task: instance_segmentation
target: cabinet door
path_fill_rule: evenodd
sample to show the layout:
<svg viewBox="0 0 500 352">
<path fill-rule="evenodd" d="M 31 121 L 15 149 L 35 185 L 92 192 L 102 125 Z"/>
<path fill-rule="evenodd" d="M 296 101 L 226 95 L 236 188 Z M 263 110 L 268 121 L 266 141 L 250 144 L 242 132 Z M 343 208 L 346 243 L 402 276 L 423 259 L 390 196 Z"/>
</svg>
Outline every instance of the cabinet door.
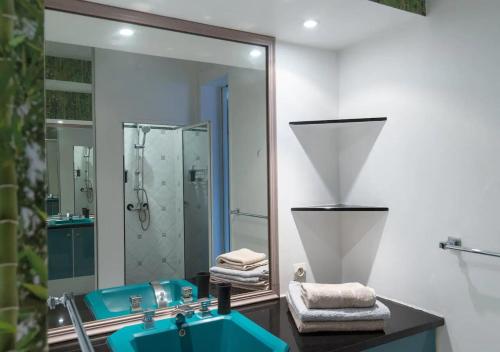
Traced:
<svg viewBox="0 0 500 352">
<path fill-rule="evenodd" d="M 95 262 L 94 249 L 94 227 L 80 227 L 74 228 L 74 255 L 75 277 L 83 276 L 87 276 L 94 275 L 94 266 Z"/>
<path fill-rule="evenodd" d="M 72 229 L 68 228 L 54 229 L 48 229 L 48 258 L 49 280 L 54 280 L 58 279 L 71 278 L 73 275 L 73 250 Z"/>
</svg>

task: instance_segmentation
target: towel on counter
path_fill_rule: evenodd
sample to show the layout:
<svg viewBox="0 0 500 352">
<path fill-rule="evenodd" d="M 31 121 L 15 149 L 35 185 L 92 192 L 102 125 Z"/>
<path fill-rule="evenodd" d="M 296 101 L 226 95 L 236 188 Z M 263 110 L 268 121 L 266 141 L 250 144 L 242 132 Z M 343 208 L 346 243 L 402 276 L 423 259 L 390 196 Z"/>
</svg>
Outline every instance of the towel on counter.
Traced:
<svg viewBox="0 0 500 352">
<path fill-rule="evenodd" d="M 327 332 L 343 332 L 366 331 L 377 331 L 384 330 L 385 326 L 385 320 L 372 320 L 350 321 L 335 321 L 319 322 L 315 321 L 311 322 L 305 322 L 301 320 L 291 306 L 289 306 L 290 312 L 297 328 L 300 333 Z"/>
<path fill-rule="evenodd" d="M 245 277 L 229 275 L 219 274 L 212 274 L 211 277 L 214 277 L 218 279 L 223 280 L 234 282 L 249 283 L 257 284 L 264 281 L 265 279 L 258 277 Z"/>
<path fill-rule="evenodd" d="M 365 286 L 359 283 L 329 284 L 305 283 L 301 283 L 301 291 L 304 302 L 308 308 L 322 308 L 326 309 L 333 308 L 360 308 L 371 307 L 375 304 L 376 298 L 375 291 L 371 288 Z"/>
<path fill-rule="evenodd" d="M 245 282 L 237 281 L 233 279 L 225 279 L 219 278 L 215 276 L 211 276 L 210 278 L 210 282 L 215 284 L 220 283 L 227 282 L 231 283 L 233 287 L 249 290 L 253 291 L 262 290 L 268 290 L 269 288 L 269 282 L 267 281 L 260 281 L 256 283 L 249 282 Z"/>
<path fill-rule="evenodd" d="M 250 270 L 254 268 L 268 264 L 265 253 L 258 253 L 246 248 L 241 249 L 219 255 L 216 260 L 217 266 L 231 269 L 242 270 Z"/>
<path fill-rule="evenodd" d="M 216 275 L 226 275 L 238 277 L 243 278 L 266 278 L 269 276 L 269 272 L 268 265 L 264 265 L 245 271 L 239 270 L 222 267 L 214 266 L 209 269 L 210 273 Z"/>
<path fill-rule="evenodd" d="M 301 284 L 293 281 L 289 283 L 287 298 L 289 306 L 294 309 L 299 319 L 304 322 L 346 321 L 358 321 L 381 320 L 385 320 L 390 319 L 390 310 L 384 304 L 377 300 L 372 308 L 351 308 L 329 309 L 310 309 L 306 307 L 301 295 Z"/>
<path fill-rule="evenodd" d="M 230 275 L 218 274 L 220 273 L 216 274 L 212 274 L 211 277 L 215 277 L 222 280 L 232 281 L 236 282 L 247 283 L 259 283 L 265 280 L 264 278 L 256 277 L 243 277 Z"/>
</svg>

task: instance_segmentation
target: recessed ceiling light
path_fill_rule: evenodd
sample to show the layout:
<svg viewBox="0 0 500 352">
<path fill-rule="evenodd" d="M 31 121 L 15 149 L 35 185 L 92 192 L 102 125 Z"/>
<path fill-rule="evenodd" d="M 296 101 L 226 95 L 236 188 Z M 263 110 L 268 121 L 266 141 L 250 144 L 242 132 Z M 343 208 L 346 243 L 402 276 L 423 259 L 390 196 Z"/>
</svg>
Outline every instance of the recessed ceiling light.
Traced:
<svg viewBox="0 0 500 352">
<path fill-rule="evenodd" d="M 57 122 L 58 124 L 62 124 L 65 122 L 62 120 L 58 120 Z"/>
<path fill-rule="evenodd" d="M 134 34 L 134 30 L 133 30 L 129 28 L 122 28 L 119 32 L 120 35 L 128 37 L 133 35 Z"/>
<path fill-rule="evenodd" d="M 258 49 L 254 49 L 250 52 L 250 56 L 254 58 L 260 57 L 262 54 L 262 52 Z"/>
<path fill-rule="evenodd" d="M 310 19 L 308 20 L 306 20 L 303 24 L 304 27 L 308 29 L 312 29 L 316 27 L 317 27 L 318 23 L 316 20 Z"/>
</svg>

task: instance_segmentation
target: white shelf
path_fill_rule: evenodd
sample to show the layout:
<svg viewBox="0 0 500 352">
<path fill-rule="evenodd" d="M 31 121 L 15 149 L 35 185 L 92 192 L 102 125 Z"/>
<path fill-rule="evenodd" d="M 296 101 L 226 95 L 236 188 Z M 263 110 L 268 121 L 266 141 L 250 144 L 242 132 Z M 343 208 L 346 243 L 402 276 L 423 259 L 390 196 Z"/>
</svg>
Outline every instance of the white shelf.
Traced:
<svg viewBox="0 0 500 352">
<path fill-rule="evenodd" d="M 87 93 L 91 94 L 93 89 L 92 88 L 92 84 L 86 83 L 75 82 L 54 80 L 46 79 L 45 82 L 45 90 L 58 91 L 77 93 Z"/>
<path fill-rule="evenodd" d="M 52 119 L 46 119 L 46 124 L 51 127 L 60 127 L 64 126 L 81 127 L 93 127 L 93 121 L 80 120 Z"/>
</svg>

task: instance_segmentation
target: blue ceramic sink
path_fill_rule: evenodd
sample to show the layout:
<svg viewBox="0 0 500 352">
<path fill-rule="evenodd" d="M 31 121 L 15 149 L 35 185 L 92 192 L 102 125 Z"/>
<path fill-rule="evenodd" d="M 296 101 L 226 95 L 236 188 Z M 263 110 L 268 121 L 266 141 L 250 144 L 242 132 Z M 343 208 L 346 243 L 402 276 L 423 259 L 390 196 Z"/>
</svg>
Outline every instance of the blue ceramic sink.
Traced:
<svg viewBox="0 0 500 352">
<path fill-rule="evenodd" d="M 141 324 L 123 328 L 112 334 L 108 339 L 108 344 L 114 352 L 217 352 L 285 352 L 290 351 L 286 343 L 241 314 L 233 311 L 228 315 L 218 315 L 214 313 L 209 317 L 201 318 L 198 314 L 189 319 L 181 327 L 184 331 L 180 332 L 173 318 L 157 321 L 154 328 L 146 331 Z"/>
<path fill-rule="evenodd" d="M 116 317 L 131 314 L 130 299 L 131 296 L 142 296 L 142 310 L 158 309 L 153 289 L 149 283 L 136 284 L 123 286 L 92 291 L 85 296 L 84 300 L 96 319 L 103 319 Z M 185 280 L 167 280 L 160 282 L 167 294 L 168 306 L 173 306 L 186 303 L 182 301 L 181 288 L 187 286 L 192 288 L 192 294 L 194 302 L 197 298 L 197 287 L 191 283 Z"/>
<path fill-rule="evenodd" d="M 67 218 L 61 219 L 55 218 L 52 218 L 48 219 L 48 224 L 49 226 L 74 225 L 80 225 L 93 224 L 94 220 L 89 218 L 81 218 L 65 219 Z"/>
</svg>

